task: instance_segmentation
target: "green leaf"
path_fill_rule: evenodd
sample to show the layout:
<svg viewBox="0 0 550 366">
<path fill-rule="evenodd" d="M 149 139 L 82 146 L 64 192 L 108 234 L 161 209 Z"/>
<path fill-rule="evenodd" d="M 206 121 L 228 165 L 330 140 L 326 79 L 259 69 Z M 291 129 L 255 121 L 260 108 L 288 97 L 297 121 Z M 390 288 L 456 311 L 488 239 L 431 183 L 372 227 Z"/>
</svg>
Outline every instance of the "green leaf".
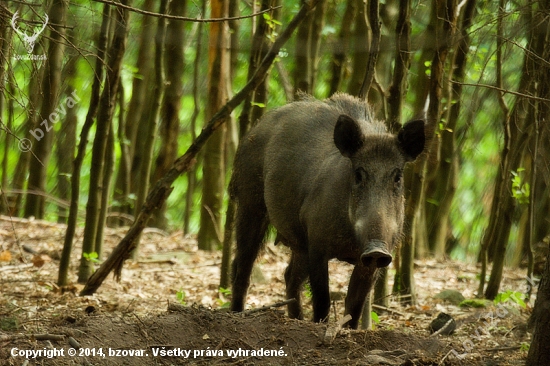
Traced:
<svg viewBox="0 0 550 366">
<path fill-rule="evenodd" d="M 89 253 L 83 253 L 82 256 L 88 261 L 95 263 L 99 263 L 99 257 L 97 252 L 93 252 Z"/>
<path fill-rule="evenodd" d="M 232 294 L 231 289 L 228 289 L 221 287 L 220 286 L 219 291 L 220 293 L 224 295 L 230 295 Z"/>
<path fill-rule="evenodd" d="M 184 292 L 181 288 L 177 293 L 176 291 L 176 298 L 181 305 L 186 305 L 185 299 L 186 295 L 185 290 Z"/>
</svg>

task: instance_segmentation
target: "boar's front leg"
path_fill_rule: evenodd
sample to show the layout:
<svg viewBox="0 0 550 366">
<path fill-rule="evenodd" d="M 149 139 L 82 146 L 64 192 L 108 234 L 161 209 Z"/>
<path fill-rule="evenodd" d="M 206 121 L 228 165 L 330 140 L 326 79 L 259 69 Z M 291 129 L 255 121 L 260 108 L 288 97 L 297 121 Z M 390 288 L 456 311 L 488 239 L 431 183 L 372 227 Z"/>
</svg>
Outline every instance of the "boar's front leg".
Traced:
<svg viewBox="0 0 550 366">
<path fill-rule="evenodd" d="M 357 329 L 363 306 L 367 295 L 370 291 L 376 278 L 377 270 L 359 264 L 355 266 L 351 276 L 347 295 L 345 301 L 345 314 L 351 315 L 352 319 L 346 324 L 348 328 Z"/>
<path fill-rule="evenodd" d="M 315 248 L 310 248 L 309 259 L 309 268 L 310 284 L 312 295 L 313 308 L 314 314 L 313 318 L 314 322 L 327 322 L 330 308 L 329 276 L 328 278 L 328 261 L 323 254 L 316 251 Z"/>
<path fill-rule="evenodd" d="M 301 303 L 301 296 L 302 286 L 308 275 L 308 257 L 307 252 L 293 251 L 291 255 L 291 260 L 285 272 L 286 294 L 286 298 L 290 299 L 294 298 L 296 301 L 292 303 L 288 304 L 288 314 L 290 318 L 303 319 L 303 315 Z"/>
</svg>

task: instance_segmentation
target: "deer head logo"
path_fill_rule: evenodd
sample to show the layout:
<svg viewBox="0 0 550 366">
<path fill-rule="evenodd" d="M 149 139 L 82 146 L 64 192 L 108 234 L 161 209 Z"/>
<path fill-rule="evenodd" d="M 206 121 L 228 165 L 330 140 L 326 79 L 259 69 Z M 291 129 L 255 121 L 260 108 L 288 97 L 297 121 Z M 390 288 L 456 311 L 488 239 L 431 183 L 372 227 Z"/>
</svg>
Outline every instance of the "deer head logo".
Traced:
<svg viewBox="0 0 550 366">
<path fill-rule="evenodd" d="M 45 14 L 45 20 L 41 28 L 33 33 L 32 36 L 27 36 L 26 32 L 22 31 L 17 27 L 16 22 L 18 18 L 18 11 L 16 11 L 13 16 L 11 22 L 12 27 L 16 33 L 22 37 L 25 44 L 26 49 L 29 54 L 32 53 L 38 36 L 42 33 L 48 23 L 49 18 L 47 14 Z"/>
</svg>

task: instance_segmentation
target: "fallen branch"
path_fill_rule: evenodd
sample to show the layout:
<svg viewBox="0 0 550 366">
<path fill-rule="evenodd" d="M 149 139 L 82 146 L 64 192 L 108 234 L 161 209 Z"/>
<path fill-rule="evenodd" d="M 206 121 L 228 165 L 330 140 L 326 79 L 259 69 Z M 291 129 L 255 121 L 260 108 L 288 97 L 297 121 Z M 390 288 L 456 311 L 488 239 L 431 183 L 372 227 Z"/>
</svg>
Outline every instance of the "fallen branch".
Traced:
<svg viewBox="0 0 550 366">
<path fill-rule="evenodd" d="M 280 307 L 296 301 L 296 299 L 292 298 L 293 299 L 288 299 L 284 301 L 279 302 L 268 305 L 258 308 L 247 310 L 243 312 L 243 315 L 247 315 L 252 314 L 258 312 L 264 311 L 269 309 L 274 308 Z"/>
<path fill-rule="evenodd" d="M 372 308 L 375 309 L 388 312 L 391 313 L 396 314 L 403 317 L 405 316 L 405 314 L 396 310 L 384 306 L 373 304 L 372 303 Z"/>
<path fill-rule="evenodd" d="M 352 320 L 352 315 L 348 314 L 341 319 L 337 322 L 328 326 L 324 337 L 324 343 L 332 344 L 338 333 L 341 329 L 344 324 L 351 320 Z"/>
<path fill-rule="evenodd" d="M 33 337 L 37 340 L 41 340 L 60 341 L 64 341 L 66 337 L 64 336 L 66 335 L 50 334 L 35 334 Z"/>
<path fill-rule="evenodd" d="M 172 185 L 176 178 L 187 171 L 194 165 L 196 156 L 208 139 L 230 116 L 233 110 L 245 100 L 246 96 L 256 88 L 265 78 L 273 62 L 278 55 L 280 50 L 300 23 L 314 7 L 318 0 L 309 3 L 305 3 L 287 27 L 275 41 L 257 69 L 255 73 L 241 91 L 228 101 L 211 119 L 183 156 L 179 157 L 173 164 L 171 168 L 155 185 L 150 191 L 143 205 L 139 214 L 125 236 L 115 248 L 109 257 L 89 279 L 80 294 L 82 296 L 91 295 L 95 293 L 110 272 L 114 270 L 115 279 L 120 280 L 123 265 L 136 245 L 136 240 L 148 221 L 152 213 L 164 203 L 173 189 Z"/>
</svg>

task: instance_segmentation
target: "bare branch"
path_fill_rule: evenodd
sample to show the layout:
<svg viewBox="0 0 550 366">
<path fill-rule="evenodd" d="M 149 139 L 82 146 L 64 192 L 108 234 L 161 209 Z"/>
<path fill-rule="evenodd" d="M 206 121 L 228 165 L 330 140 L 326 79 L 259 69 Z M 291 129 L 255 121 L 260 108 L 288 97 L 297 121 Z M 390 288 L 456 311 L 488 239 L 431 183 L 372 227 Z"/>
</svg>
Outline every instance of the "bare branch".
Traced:
<svg viewBox="0 0 550 366">
<path fill-rule="evenodd" d="M 460 82 L 453 80 L 451 80 L 451 82 L 457 84 L 465 86 L 471 86 L 485 88 L 492 89 L 496 90 L 505 94 L 510 94 L 528 99 L 544 102 L 550 102 L 550 99 L 535 96 L 526 94 L 505 89 L 495 86 L 487 84 L 473 83 Z"/>
<path fill-rule="evenodd" d="M 205 23 L 214 22 L 220 22 L 238 20 L 259 16 L 259 15 L 270 12 L 277 9 L 281 8 L 283 6 L 273 6 L 268 9 L 255 13 L 249 15 L 234 17 L 218 18 L 206 19 L 196 18 L 177 16 L 146 11 L 126 5 L 112 1 L 108 0 L 95 0 L 93 1 L 115 6 L 137 13 L 149 16 L 165 18 L 175 20 L 187 21 L 192 22 L 201 22 Z"/>
</svg>

